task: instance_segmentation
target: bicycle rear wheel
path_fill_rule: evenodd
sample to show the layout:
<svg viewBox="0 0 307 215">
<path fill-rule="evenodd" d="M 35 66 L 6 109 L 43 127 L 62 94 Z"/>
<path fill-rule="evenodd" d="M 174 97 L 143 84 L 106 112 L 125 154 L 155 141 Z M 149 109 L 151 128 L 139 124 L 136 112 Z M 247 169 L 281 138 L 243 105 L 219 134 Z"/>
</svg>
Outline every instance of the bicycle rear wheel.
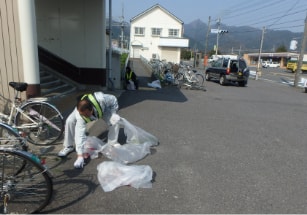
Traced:
<svg viewBox="0 0 307 215">
<path fill-rule="evenodd" d="M 10 126 L 6 124 L 2 123 L 0 123 L 0 145 L 11 146 L 11 147 L 26 151 L 27 149 L 26 145 L 25 140 L 24 138 L 20 137 L 19 133 L 16 131 Z"/>
<path fill-rule="evenodd" d="M 196 81 L 195 82 L 195 86 L 199 89 L 203 87 L 204 87 L 204 80 L 205 80 L 203 75 L 198 73 L 195 74 Z"/>
<path fill-rule="evenodd" d="M 15 119 L 15 124 L 18 128 L 22 129 L 27 133 L 28 137 L 28 141 L 34 144 L 39 145 L 49 145 L 53 144 L 62 136 L 64 129 L 64 121 L 62 116 L 60 112 L 52 105 L 48 103 L 44 102 L 29 102 L 21 107 L 23 113 L 17 112 Z M 34 124 L 31 120 L 35 121 Z"/>
<path fill-rule="evenodd" d="M 53 187 L 51 178 L 45 168 L 32 158 L 30 154 L 24 151 L 20 151 L 12 149 L 7 149 L 1 148 L 0 153 L 0 213 L 18 213 L 23 214 L 36 213 L 40 211 L 50 202 L 52 195 Z M 23 166 L 23 168 L 19 167 Z M 19 169 L 19 171 L 15 170 Z"/>
</svg>

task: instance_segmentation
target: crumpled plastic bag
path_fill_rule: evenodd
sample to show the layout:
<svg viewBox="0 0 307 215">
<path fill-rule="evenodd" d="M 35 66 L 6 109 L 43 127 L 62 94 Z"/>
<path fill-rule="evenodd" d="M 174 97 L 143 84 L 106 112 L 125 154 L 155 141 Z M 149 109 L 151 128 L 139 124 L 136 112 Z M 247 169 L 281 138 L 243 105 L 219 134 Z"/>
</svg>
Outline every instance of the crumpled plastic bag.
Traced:
<svg viewBox="0 0 307 215">
<path fill-rule="evenodd" d="M 133 163 L 144 158 L 147 155 L 151 153 L 150 149 L 151 145 L 149 142 L 147 142 L 143 144 L 137 144 L 129 143 L 122 145 L 118 144 L 116 145 L 110 144 L 106 144 L 101 151 L 102 154 L 106 157 L 114 161 L 125 164 Z"/>
<path fill-rule="evenodd" d="M 112 161 L 104 161 L 97 166 L 98 174 L 98 179 L 102 188 L 105 192 L 109 192 L 113 190 L 118 187 L 122 186 L 129 185 L 135 188 L 152 188 L 152 184 L 153 172 L 150 166 L 146 165 L 133 165 L 129 166 Z"/>
<path fill-rule="evenodd" d="M 84 152 L 89 154 L 92 159 L 97 158 L 99 153 L 102 153 L 106 157 L 112 160 L 125 164 L 130 164 L 142 159 L 147 155 L 151 153 L 150 148 L 154 146 L 158 145 L 158 140 L 155 136 L 136 126 L 129 122 L 124 118 L 120 118 L 117 124 L 110 126 L 108 136 L 108 140 L 107 144 L 100 139 L 94 136 L 88 136 L 85 142 L 84 148 Z M 126 141 L 122 146 L 118 141 L 118 136 L 120 127 L 123 127 L 126 137 Z"/>
<path fill-rule="evenodd" d="M 158 139 L 153 135 L 138 127 L 134 125 L 124 118 L 121 118 L 116 125 L 110 126 L 108 136 L 108 143 L 115 144 L 118 140 L 118 136 L 120 127 L 123 127 L 124 131 L 124 132 L 127 137 L 126 143 L 144 144 L 144 143 L 148 142 L 151 146 L 157 145 L 158 143 Z"/>
<path fill-rule="evenodd" d="M 154 88 L 161 88 L 161 85 L 160 80 L 156 80 L 151 83 L 147 83 L 148 86 Z"/>
<path fill-rule="evenodd" d="M 131 80 L 129 80 L 129 84 L 127 86 L 127 90 L 136 90 L 134 82 Z"/>
<path fill-rule="evenodd" d="M 105 143 L 100 139 L 94 136 L 87 136 L 84 146 L 84 153 L 88 153 L 90 155 L 91 159 L 97 158 L 98 157 L 98 153 L 102 151 L 103 150 L 103 146 L 107 143 Z"/>
<path fill-rule="evenodd" d="M 150 153 L 150 147 L 158 145 L 158 139 L 153 135 L 138 127 L 134 125 L 124 118 L 121 118 L 116 125 L 110 126 L 108 136 L 108 141 L 101 151 L 105 156 L 114 161 L 127 164 L 135 162 L 143 158 Z M 126 143 L 122 145 L 118 143 L 118 136 L 120 127 L 123 127 L 126 137 Z"/>
</svg>

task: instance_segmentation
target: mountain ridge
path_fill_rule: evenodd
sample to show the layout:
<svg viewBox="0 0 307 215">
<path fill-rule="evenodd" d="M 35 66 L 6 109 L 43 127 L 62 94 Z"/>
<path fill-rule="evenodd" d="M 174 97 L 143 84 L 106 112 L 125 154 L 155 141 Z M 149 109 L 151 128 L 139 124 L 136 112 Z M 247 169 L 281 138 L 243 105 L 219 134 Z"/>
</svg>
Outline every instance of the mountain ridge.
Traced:
<svg viewBox="0 0 307 215">
<path fill-rule="evenodd" d="M 229 26 L 221 24 L 219 29 L 228 30 L 228 33 L 220 34 L 219 37 L 219 50 L 223 53 L 227 53 L 252 52 L 257 52 L 259 51 L 262 34 L 262 29 L 255 28 L 250 26 Z M 265 52 L 275 52 L 276 48 L 281 46 L 285 46 L 289 50 L 290 43 L 293 38 L 301 38 L 303 33 L 297 33 L 286 30 L 274 30 L 266 29 L 264 35 L 262 51 Z M 208 27 L 208 25 L 199 19 L 197 19 L 187 24 L 184 24 L 184 37 L 190 39 L 190 48 L 195 50 L 204 51 L 205 49 L 206 38 Z M 207 51 L 212 50 L 217 41 L 217 34 L 213 34 L 209 32 L 208 36 L 207 47 Z M 217 27 L 211 26 L 211 29 L 216 28 L 217 30 Z M 301 40 L 298 40 L 298 44 L 300 44 Z"/>
</svg>

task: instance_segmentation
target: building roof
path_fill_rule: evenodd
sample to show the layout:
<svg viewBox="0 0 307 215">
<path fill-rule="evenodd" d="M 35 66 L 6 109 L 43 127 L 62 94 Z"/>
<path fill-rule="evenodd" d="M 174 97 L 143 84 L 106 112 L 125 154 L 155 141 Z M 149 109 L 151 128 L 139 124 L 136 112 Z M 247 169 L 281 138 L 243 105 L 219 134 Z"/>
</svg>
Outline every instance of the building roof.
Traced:
<svg viewBox="0 0 307 215">
<path fill-rule="evenodd" d="M 132 22 L 141 17 L 145 14 L 149 12 L 158 8 L 159 8 L 167 14 L 169 15 L 182 24 L 184 24 L 182 20 L 181 20 L 173 14 L 166 9 L 160 5 L 158 4 L 156 4 L 154 5 L 148 9 L 135 16 L 130 19 L 130 22 Z"/>
<path fill-rule="evenodd" d="M 288 52 L 275 52 L 273 53 L 261 53 L 261 57 L 288 57 L 297 56 L 300 54 Z M 247 55 L 250 57 L 258 57 L 259 55 L 259 53 L 248 53 Z"/>
</svg>

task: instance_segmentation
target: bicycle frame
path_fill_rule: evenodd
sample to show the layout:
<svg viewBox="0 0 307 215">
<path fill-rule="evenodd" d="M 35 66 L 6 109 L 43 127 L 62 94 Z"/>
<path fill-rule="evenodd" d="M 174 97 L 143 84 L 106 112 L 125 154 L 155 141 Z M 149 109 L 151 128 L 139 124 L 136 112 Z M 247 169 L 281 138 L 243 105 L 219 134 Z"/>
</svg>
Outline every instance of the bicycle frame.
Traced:
<svg viewBox="0 0 307 215">
<path fill-rule="evenodd" d="M 43 122 L 41 123 L 45 123 L 57 130 L 60 131 L 62 130 L 59 128 L 53 123 L 45 117 L 41 115 L 36 111 L 34 109 L 30 109 L 30 113 L 29 111 L 30 116 L 34 117 L 34 116 L 41 121 Z M 16 111 L 20 112 L 22 115 L 32 122 L 33 123 L 28 124 L 24 124 L 21 126 L 14 126 L 17 128 L 35 128 L 38 123 L 37 123 L 30 117 L 24 113 L 20 107 L 15 107 Z M 31 102 L 26 102 L 29 103 Z M 43 103 L 45 102 L 40 102 Z"/>
<path fill-rule="evenodd" d="M 18 91 L 16 91 L 14 99 L 15 100 L 11 102 L 10 114 L 8 115 L 0 112 L 0 118 L 4 119 L 6 120 L 0 120 L 1 121 L 6 123 L 14 128 L 19 129 L 24 129 L 35 128 L 37 127 L 39 123 L 35 122 L 30 116 L 35 116 L 35 117 L 40 119 L 41 123 L 45 123 L 57 130 L 60 131 L 62 130 L 53 123 L 43 116 L 41 115 L 36 111 L 32 109 L 31 108 L 30 115 L 29 117 L 26 113 L 25 115 L 24 111 L 20 108 L 21 106 L 20 99 L 18 96 Z M 13 121 L 14 113 L 16 117 L 16 115 L 18 112 L 24 117 L 32 123 L 24 124 L 22 126 L 18 126 L 14 125 L 14 119 Z M 46 103 L 43 98 L 35 98 L 37 99 L 32 99 L 25 101 L 24 105 L 32 102 L 36 101 L 40 103 Z M 16 105 L 17 100 L 20 104 Z"/>
<path fill-rule="evenodd" d="M 184 82 L 184 84 L 188 86 L 192 86 L 195 82 L 197 82 L 196 76 L 194 72 L 190 67 L 191 66 L 186 66 L 181 72 L 183 76 Z"/>
<path fill-rule="evenodd" d="M 200 73 L 195 70 L 193 70 L 190 66 L 186 65 L 182 65 L 179 70 L 178 72 L 179 76 L 179 80 L 180 78 L 181 80 L 179 83 L 179 87 L 183 86 L 182 85 L 187 87 L 188 88 L 193 89 L 197 89 L 206 91 L 206 89 L 204 85 L 204 78 L 203 74 Z M 181 79 L 180 77 L 181 76 Z"/>
</svg>

